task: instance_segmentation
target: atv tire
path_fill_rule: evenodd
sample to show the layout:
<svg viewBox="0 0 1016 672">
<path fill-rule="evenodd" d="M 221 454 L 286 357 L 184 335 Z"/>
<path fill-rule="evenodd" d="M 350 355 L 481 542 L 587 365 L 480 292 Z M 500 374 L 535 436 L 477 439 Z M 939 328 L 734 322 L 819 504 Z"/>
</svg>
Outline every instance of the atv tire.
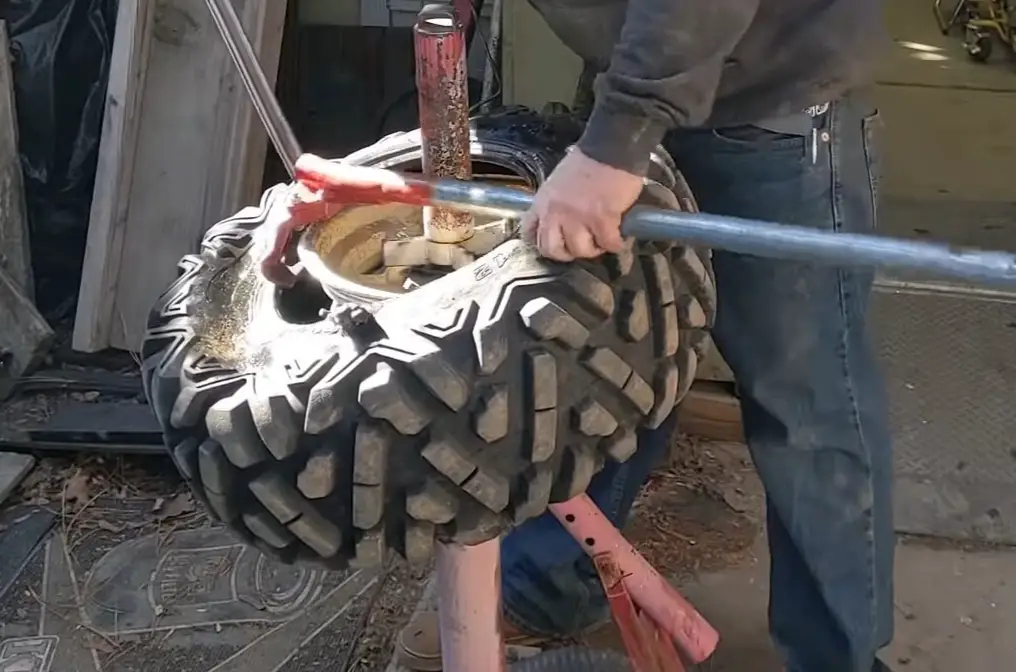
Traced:
<svg viewBox="0 0 1016 672">
<path fill-rule="evenodd" d="M 280 290 L 263 280 L 249 254 L 253 234 L 285 188 L 270 188 L 260 203 L 210 228 L 198 253 L 180 261 L 179 275 L 152 310 L 142 353 L 144 385 L 176 465 L 212 516 L 264 551 L 286 563 L 310 561 L 334 568 L 380 564 L 390 548 L 415 563 L 428 561 L 435 541 L 483 542 L 581 492 L 606 459 L 625 460 L 635 451 L 635 430 L 660 425 L 690 386 L 716 308 L 709 260 L 692 249 L 655 243 L 632 243 L 624 253 L 567 265 L 548 262 L 522 241 L 510 240 L 475 262 L 407 294 L 395 295 L 347 281 L 322 289 L 305 271 L 294 289 Z M 474 120 L 472 155 L 477 165 L 513 173 L 538 186 L 582 129 L 572 117 L 546 119 L 522 110 L 510 110 Z M 418 132 L 394 135 L 346 158 L 349 163 L 408 170 L 419 167 L 420 139 Z M 695 203 L 669 158 L 660 151 L 647 180 L 642 202 L 664 207 L 691 209 Z"/>
</svg>

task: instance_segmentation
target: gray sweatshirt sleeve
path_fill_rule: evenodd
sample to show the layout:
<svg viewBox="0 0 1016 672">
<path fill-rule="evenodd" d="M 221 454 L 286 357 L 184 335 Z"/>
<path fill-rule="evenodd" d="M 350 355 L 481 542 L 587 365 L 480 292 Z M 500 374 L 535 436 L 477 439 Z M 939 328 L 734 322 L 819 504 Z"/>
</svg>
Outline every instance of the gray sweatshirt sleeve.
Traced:
<svg viewBox="0 0 1016 672">
<path fill-rule="evenodd" d="M 753 20 L 760 0 L 629 0 L 621 37 L 613 52 L 609 68 L 597 78 L 595 86 L 595 106 L 579 145 L 581 151 L 597 161 L 640 175 L 648 170 L 649 154 L 669 129 L 702 124 L 710 115 L 719 81 L 727 58 Z"/>
</svg>

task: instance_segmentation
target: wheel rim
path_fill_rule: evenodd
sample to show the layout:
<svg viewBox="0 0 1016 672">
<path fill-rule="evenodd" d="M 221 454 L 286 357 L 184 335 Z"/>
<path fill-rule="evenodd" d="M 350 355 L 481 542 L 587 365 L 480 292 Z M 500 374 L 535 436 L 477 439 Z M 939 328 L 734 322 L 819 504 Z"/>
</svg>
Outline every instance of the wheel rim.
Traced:
<svg viewBox="0 0 1016 672">
<path fill-rule="evenodd" d="M 422 207 L 398 204 L 352 206 L 327 221 L 311 227 L 301 238 L 298 245 L 299 259 L 310 275 L 320 282 L 326 293 L 336 301 L 356 300 L 374 302 L 388 300 L 449 272 L 450 268 L 431 267 L 419 270 L 407 267 L 386 268 L 383 263 L 383 246 L 385 241 L 404 239 L 423 235 Z M 531 180 L 527 176 L 489 172 L 499 167 L 478 160 L 474 164 L 474 179 L 499 182 L 506 186 L 532 191 Z M 476 225 L 494 222 L 497 218 L 477 216 Z"/>
</svg>

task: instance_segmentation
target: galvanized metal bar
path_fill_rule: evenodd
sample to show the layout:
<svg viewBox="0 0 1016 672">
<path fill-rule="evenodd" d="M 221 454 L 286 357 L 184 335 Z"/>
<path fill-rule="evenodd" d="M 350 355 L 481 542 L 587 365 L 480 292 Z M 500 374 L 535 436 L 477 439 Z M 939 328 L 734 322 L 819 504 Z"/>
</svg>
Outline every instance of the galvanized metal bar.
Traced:
<svg viewBox="0 0 1016 672">
<path fill-rule="evenodd" d="M 255 109 L 275 149 L 290 175 L 294 177 L 294 165 L 302 151 L 294 133 L 283 113 L 272 87 L 266 77 L 255 52 L 243 29 L 241 22 L 230 0 L 206 0 L 206 5 L 249 94 Z"/>
<path fill-rule="evenodd" d="M 472 162 L 470 151 L 468 88 L 466 61 L 466 41 L 461 18 L 452 5 L 427 5 L 421 10 L 414 28 L 417 85 L 424 174 L 431 178 L 450 177 L 467 180 L 471 177 Z M 458 209 L 427 207 L 424 211 L 424 238 L 437 243 L 460 243 L 473 236 L 473 215 Z"/>
<path fill-rule="evenodd" d="M 1005 252 L 954 248 L 947 245 L 869 235 L 831 232 L 807 227 L 699 213 L 682 213 L 637 206 L 624 217 L 622 229 L 624 235 L 641 239 L 674 241 L 765 257 L 846 266 L 863 266 L 905 270 L 993 285 L 1016 286 L 1016 256 Z M 532 205 L 533 195 L 501 187 L 442 179 L 426 185 L 429 197 L 433 202 L 499 216 L 520 216 Z M 423 187 L 413 185 L 422 194 Z"/>
</svg>

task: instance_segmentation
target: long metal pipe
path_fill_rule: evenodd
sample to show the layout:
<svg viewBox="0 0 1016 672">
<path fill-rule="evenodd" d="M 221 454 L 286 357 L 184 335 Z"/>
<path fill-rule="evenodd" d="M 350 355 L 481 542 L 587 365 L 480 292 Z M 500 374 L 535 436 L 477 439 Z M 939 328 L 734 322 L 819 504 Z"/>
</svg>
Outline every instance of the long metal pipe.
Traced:
<svg viewBox="0 0 1016 672">
<path fill-rule="evenodd" d="M 669 240 L 764 257 L 847 266 L 866 266 L 910 271 L 1001 286 L 1016 286 L 1016 256 L 1005 252 L 954 248 L 947 245 L 860 234 L 830 232 L 807 227 L 699 213 L 681 213 L 637 206 L 624 217 L 622 228 L 624 235 L 644 240 Z M 532 205 L 532 195 L 508 188 L 442 179 L 431 183 L 430 198 L 436 203 L 505 216 L 520 216 Z"/>
<path fill-rule="evenodd" d="M 1016 286 L 1016 256 L 1007 252 L 951 248 L 946 245 L 868 235 L 833 232 L 800 226 L 700 213 L 684 213 L 637 206 L 623 217 L 622 230 L 625 236 L 649 240 L 668 240 L 766 257 L 845 266 L 861 266 L 907 270 L 994 285 Z M 327 198 L 349 203 L 379 203 L 396 202 L 414 205 L 440 205 L 500 217 L 521 217 L 533 204 L 533 195 L 523 191 L 484 183 L 446 179 L 428 180 L 380 169 L 339 164 L 306 154 L 297 163 L 297 177 L 304 183 L 327 191 Z"/>
<path fill-rule="evenodd" d="M 290 175 L 294 176 L 295 162 L 302 153 L 299 143 L 281 108 L 272 88 L 267 79 L 256 54 L 244 31 L 240 20 L 230 0 L 206 0 L 207 6 L 246 88 L 257 113 L 263 124 L 274 147 Z"/>
</svg>

